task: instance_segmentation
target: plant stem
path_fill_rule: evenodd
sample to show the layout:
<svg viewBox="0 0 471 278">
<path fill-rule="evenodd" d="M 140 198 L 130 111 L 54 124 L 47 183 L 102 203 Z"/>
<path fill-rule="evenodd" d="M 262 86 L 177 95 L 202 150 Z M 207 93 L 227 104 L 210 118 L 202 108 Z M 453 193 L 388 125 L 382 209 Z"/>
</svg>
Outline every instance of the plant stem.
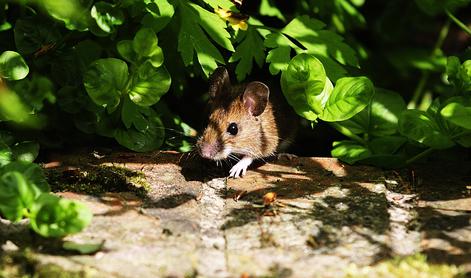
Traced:
<svg viewBox="0 0 471 278">
<path fill-rule="evenodd" d="M 471 134 L 471 131 L 470 130 L 466 130 L 462 132 L 455 135 L 449 138 L 453 140 L 463 136 L 466 135 Z"/>
<path fill-rule="evenodd" d="M 410 164 L 416 161 L 417 160 L 422 158 L 435 150 L 434 148 L 429 148 L 422 152 L 411 158 L 406 161 L 406 164 Z M 471 131 L 468 130 L 464 131 L 449 138 L 453 140 L 462 136 L 469 134 L 471 134 Z"/>
<path fill-rule="evenodd" d="M 252 24 L 249 26 L 259 29 L 263 29 L 268 30 L 273 32 L 277 32 L 277 33 L 281 32 L 281 31 L 275 28 L 270 27 L 261 25 L 252 25 Z"/>
<path fill-rule="evenodd" d="M 355 134 L 348 129 L 334 122 L 331 123 L 331 125 L 338 131 L 351 139 L 363 144 L 366 145 L 366 140 Z"/>
<path fill-rule="evenodd" d="M 462 22 L 452 14 L 449 10 L 445 10 L 446 13 L 449 18 L 465 32 L 469 35 L 471 36 L 471 29 L 469 28 Z"/>
<path fill-rule="evenodd" d="M 434 148 L 429 148 L 413 157 L 407 160 L 406 163 L 408 165 L 414 162 L 419 159 L 423 158 L 424 157 L 435 150 Z"/>
<path fill-rule="evenodd" d="M 419 100 L 422 96 L 425 90 L 424 90 L 427 83 L 430 75 L 429 71 L 422 70 L 422 73 L 421 78 L 418 83 L 416 88 L 414 91 L 413 96 L 408 104 L 407 108 L 412 109 L 417 107 L 417 104 Z M 441 29 L 433 50 L 432 51 L 430 57 L 432 58 L 437 55 L 438 55 L 441 48 L 448 34 L 450 25 L 450 21 L 447 21 L 442 27 Z"/>
<path fill-rule="evenodd" d="M 429 72 L 427 71 L 422 71 L 420 80 L 419 81 L 415 90 L 414 91 L 412 99 L 410 101 L 407 106 L 408 109 L 413 109 L 417 107 L 417 104 L 419 100 L 423 93 L 425 86 L 428 81 L 429 76 Z"/>
</svg>

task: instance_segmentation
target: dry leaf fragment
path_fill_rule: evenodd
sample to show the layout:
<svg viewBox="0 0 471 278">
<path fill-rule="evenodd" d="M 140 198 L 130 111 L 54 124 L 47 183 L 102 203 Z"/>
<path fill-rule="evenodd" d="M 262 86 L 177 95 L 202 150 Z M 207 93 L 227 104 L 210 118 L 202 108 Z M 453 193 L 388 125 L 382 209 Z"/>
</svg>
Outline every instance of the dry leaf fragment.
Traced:
<svg viewBox="0 0 471 278">
<path fill-rule="evenodd" d="M 247 273 L 245 272 L 241 274 L 240 278 L 250 278 L 250 275 Z"/>
<path fill-rule="evenodd" d="M 267 206 L 273 203 L 274 202 L 275 202 L 277 195 L 275 192 L 270 192 L 266 193 L 263 197 L 263 203 L 266 207 Z"/>
<path fill-rule="evenodd" d="M 239 191 L 234 195 L 233 200 L 237 202 L 238 200 L 244 196 L 247 192 L 246 190 L 241 190 L 243 191 Z"/>
</svg>

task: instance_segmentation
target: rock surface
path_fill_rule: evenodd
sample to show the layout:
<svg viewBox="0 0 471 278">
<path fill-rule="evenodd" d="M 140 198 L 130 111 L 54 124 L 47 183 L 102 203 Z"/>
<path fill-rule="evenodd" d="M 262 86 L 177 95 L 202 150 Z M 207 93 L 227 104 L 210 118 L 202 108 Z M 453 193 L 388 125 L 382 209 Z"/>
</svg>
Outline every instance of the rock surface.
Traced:
<svg viewBox="0 0 471 278">
<path fill-rule="evenodd" d="M 81 242 L 105 242 L 103 249 L 94 255 L 65 254 L 50 247 L 50 243 L 39 241 L 28 230 L 25 223 L 11 224 L 6 221 L 0 221 L 0 243 L 3 253 L 17 252 L 26 246 L 34 246 L 34 260 L 37 265 L 58 265 L 63 269 L 88 277 L 298 277 L 343 277 L 352 265 L 360 267 L 375 264 L 396 255 L 403 256 L 422 252 L 432 263 L 459 264 L 465 272 L 471 273 L 471 180 L 468 173 L 441 179 L 415 169 L 411 180 L 393 171 L 384 171 L 371 167 L 345 165 L 333 158 L 309 158 L 282 156 L 252 168 L 243 179 L 227 179 L 223 177 L 228 170 L 196 158 L 169 152 L 159 152 L 150 154 L 115 153 L 103 156 L 83 155 L 56 156 L 44 165 L 46 170 L 65 176 L 73 169 L 75 175 L 91 165 L 104 165 L 144 172 L 149 188 L 144 195 L 126 189 L 94 194 L 67 191 L 56 194 L 85 202 L 93 211 L 94 219 L 86 230 L 65 239 Z M 91 184 L 99 190 L 102 183 Z M 263 196 L 273 191 L 270 198 Z"/>
</svg>

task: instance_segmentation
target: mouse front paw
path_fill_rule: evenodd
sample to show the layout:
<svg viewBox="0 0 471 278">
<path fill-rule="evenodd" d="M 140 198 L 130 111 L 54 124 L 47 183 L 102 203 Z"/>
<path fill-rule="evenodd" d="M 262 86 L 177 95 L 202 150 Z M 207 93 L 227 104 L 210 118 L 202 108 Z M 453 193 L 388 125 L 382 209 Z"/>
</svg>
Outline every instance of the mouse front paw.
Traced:
<svg viewBox="0 0 471 278">
<path fill-rule="evenodd" d="M 237 164 L 233 166 L 229 172 L 229 177 L 237 178 L 245 175 L 248 167 L 253 161 L 253 159 L 249 157 L 243 157 Z"/>
</svg>

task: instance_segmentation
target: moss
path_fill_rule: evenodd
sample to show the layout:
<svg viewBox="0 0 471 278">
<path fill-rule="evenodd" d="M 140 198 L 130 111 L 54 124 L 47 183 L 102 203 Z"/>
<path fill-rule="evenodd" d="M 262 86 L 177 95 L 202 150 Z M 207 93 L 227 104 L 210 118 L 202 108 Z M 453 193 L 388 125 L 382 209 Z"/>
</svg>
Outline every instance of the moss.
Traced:
<svg viewBox="0 0 471 278">
<path fill-rule="evenodd" d="M 53 264 L 44 264 L 46 265 L 37 266 L 35 270 L 34 277 L 41 278 L 79 278 L 90 277 L 87 272 L 83 270 L 74 272 L 70 271 L 65 271 L 64 269 L 57 265 Z"/>
<path fill-rule="evenodd" d="M 7 278 L 20 277 L 24 278 L 28 277 L 41 278 L 79 278 L 90 277 L 87 271 L 83 270 L 79 271 L 68 271 L 57 265 L 49 263 L 50 264 L 39 264 L 37 260 L 34 257 L 34 253 L 29 249 L 24 249 L 18 251 L 0 254 L 0 278 Z"/>
<path fill-rule="evenodd" d="M 396 257 L 373 266 L 362 267 L 358 267 L 355 265 L 351 265 L 346 272 L 346 277 L 356 278 L 365 277 L 435 277 L 439 278 L 446 277 L 463 277 L 465 276 L 462 270 L 458 267 L 453 265 L 439 264 L 432 264 L 428 262 L 425 255 L 421 254 L 415 254 L 415 255 L 404 257 Z"/>
<path fill-rule="evenodd" d="M 34 268 L 34 264 L 32 264 L 29 259 L 25 259 L 25 254 L 22 252 L 16 252 L 12 254 L 0 253 L 0 278 L 15 277 L 32 277 L 32 273 Z"/>
<path fill-rule="evenodd" d="M 92 165 L 81 168 L 77 168 L 70 170 L 59 170 L 55 169 L 47 170 L 46 173 L 47 179 L 51 186 L 52 191 L 57 192 L 67 191 L 97 195 L 107 192 L 120 192 L 131 191 L 140 196 L 145 196 L 149 190 L 150 186 L 145 177 L 144 173 L 130 170 L 126 168 L 113 166 L 100 165 L 96 166 Z"/>
</svg>

